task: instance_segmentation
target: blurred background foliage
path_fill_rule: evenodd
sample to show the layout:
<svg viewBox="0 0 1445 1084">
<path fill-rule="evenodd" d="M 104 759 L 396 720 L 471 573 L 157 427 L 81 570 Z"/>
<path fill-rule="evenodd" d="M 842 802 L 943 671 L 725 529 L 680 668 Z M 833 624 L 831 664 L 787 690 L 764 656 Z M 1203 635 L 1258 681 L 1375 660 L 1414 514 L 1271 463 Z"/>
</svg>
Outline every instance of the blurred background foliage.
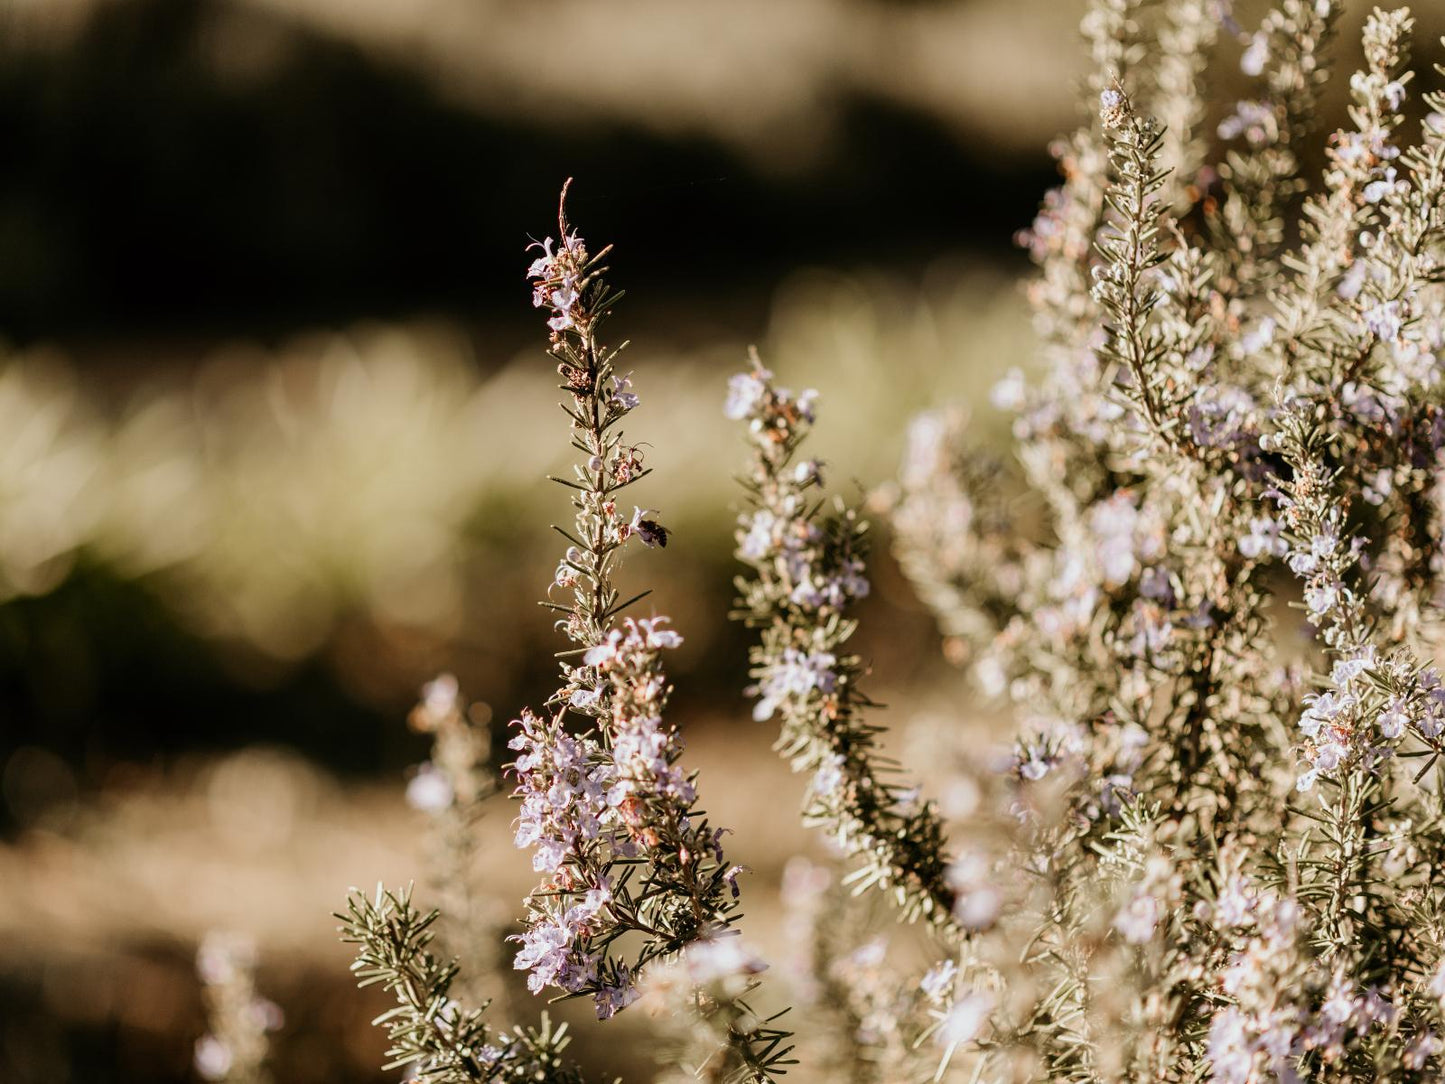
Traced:
<svg viewBox="0 0 1445 1084">
<path fill-rule="evenodd" d="M 380 1000 L 352 992 L 329 916 L 350 884 L 419 877 L 418 817 L 400 799 L 405 769 L 426 754 L 402 721 L 420 683 L 447 668 L 504 720 L 548 693 L 556 640 L 536 601 L 557 560 L 549 523 L 566 516 L 566 495 L 540 478 L 565 462 L 564 424 L 523 274 L 527 241 L 552 229 L 561 180 L 576 176 L 571 214 L 591 241 L 615 243 L 614 279 L 630 293 L 613 325 L 644 402 L 629 432 L 653 446 L 646 496 L 675 533 L 667 551 L 632 558 L 625 571 L 685 633 L 675 695 L 714 814 L 737 829 L 759 941 L 780 947 L 775 884 L 787 855 L 808 845 L 794 826 L 799 787 L 777 765 L 743 704 L 744 641 L 725 620 L 731 597 L 732 472 L 742 448 L 720 413 L 724 381 L 754 342 L 786 382 L 823 390 L 818 449 L 843 491 L 864 498 L 893 475 L 909 414 L 946 398 L 970 404 L 978 440 L 1003 439 L 986 389 L 1032 354 L 1014 238 L 1055 176 L 1046 144 L 1077 121 L 1077 0 L 30 0 L 0 0 L 0 558 L 0 1081 L 189 1081 L 192 1043 L 205 1027 L 190 957 L 205 929 L 235 927 L 259 939 L 262 988 L 288 1015 L 278 1042 L 278 1080 L 378 1080 L 380 1039 L 366 1026 Z M 880 537 L 861 647 L 893 719 L 959 717 L 931 627 L 889 563 Z M 525 890 L 526 862 L 509 849 L 504 801 L 479 859 L 509 909 Z M 606 1043 L 582 1021 L 577 1050 L 597 1073 L 646 1070 L 646 1054 Z M 1236 45 L 1226 44 L 1218 67 L 1220 112 L 1240 93 Z M 1422 43 L 1445 31 L 1445 12 L 1420 10 Z M 1262 5 L 1236 5 L 1246 26 Z"/>
</svg>

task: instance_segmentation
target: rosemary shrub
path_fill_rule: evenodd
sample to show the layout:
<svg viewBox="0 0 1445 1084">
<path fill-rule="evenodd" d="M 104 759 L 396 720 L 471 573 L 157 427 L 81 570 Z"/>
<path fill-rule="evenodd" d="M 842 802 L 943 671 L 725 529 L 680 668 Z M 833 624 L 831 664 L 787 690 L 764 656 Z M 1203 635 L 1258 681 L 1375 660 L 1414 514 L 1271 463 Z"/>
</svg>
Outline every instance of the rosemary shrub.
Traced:
<svg viewBox="0 0 1445 1084">
<path fill-rule="evenodd" d="M 1252 33 L 1238 25 L 1226 0 L 1092 0 L 1083 27 L 1093 61 L 1088 124 L 1055 147 L 1064 178 L 1021 239 L 1039 268 L 1029 290 L 1045 368 L 1033 386 L 1015 370 L 996 389 L 995 404 L 1014 412 L 1014 456 L 971 449 L 957 409 L 918 418 L 889 513 L 894 549 L 969 683 L 955 701 L 996 716 L 1002 756 L 981 748 L 963 707 L 948 782 L 970 798 L 939 802 L 884 753 L 851 641 L 868 588 L 865 518 L 823 492 L 823 465 L 805 453 L 819 398 L 782 389 L 758 359 L 730 383 L 724 412 L 747 427 L 737 615 L 755 633 L 750 676 L 755 722 L 778 724 L 777 750 L 809 780 L 802 818 L 833 843 L 841 870 L 795 864 L 785 890 L 802 969 L 794 985 L 827 1074 L 852 1080 L 1095 1081 L 1435 1080 L 1445 1068 L 1445 797 L 1445 684 L 1439 674 L 1445 511 L 1445 92 L 1425 91 L 1419 135 L 1410 138 L 1410 13 L 1375 10 L 1363 27 L 1364 67 L 1348 77 L 1350 127 L 1320 141 L 1314 127 L 1342 11 L 1337 0 L 1280 0 Z M 576 463 L 565 478 L 575 515 L 546 601 L 567 641 L 555 695 L 513 722 L 515 837 L 541 878 L 526 900 L 515 961 L 533 992 L 588 998 L 603 1021 L 645 998 L 675 1016 L 676 1066 L 710 1079 L 771 1081 L 789 1064 L 790 1035 L 748 1008 L 764 964 L 736 936 L 739 873 L 704 815 L 667 704 L 666 654 L 681 642 L 665 616 L 633 617 L 614 580 L 622 552 L 668 544 L 655 512 L 622 498 L 649 470 L 621 427 L 640 400 L 599 335 L 619 296 L 564 212 L 527 273 L 547 321 Z M 363 981 L 384 983 L 399 1001 L 384 1019 L 396 1059 L 422 1081 L 572 1080 L 559 1028 L 504 1031 L 450 998 L 458 968 L 430 952 L 435 919 L 386 891 L 352 900 L 343 925 Z M 429 792 L 439 809 L 480 800 L 479 763 L 460 754 L 455 686 L 436 685 L 418 717 L 438 737 Z M 1207 58 L 1220 40 L 1236 42 L 1255 91 L 1208 130 Z M 872 935 L 870 899 L 914 923 L 926 960 L 909 963 Z M 451 835 L 456 878 L 471 812 L 461 811 Z M 1304 165 L 1322 142 L 1325 171 L 1313 182 Z"/>
</svg>

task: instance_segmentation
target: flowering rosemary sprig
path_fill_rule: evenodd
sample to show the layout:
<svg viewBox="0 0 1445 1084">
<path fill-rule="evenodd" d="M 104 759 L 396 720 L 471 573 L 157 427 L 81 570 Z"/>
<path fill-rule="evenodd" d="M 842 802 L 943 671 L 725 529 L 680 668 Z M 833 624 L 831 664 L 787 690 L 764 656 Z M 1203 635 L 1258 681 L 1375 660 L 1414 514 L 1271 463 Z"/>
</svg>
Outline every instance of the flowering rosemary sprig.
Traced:
<svg viewBox="0 0 1445 1084">
<path fill-rule="evenodd" d="M 1217 17 L 1218 0 L 1175 0 L 1165 6 L 1158 35 L 1158 58 L 1155 67 L 1155 91 L 1148 110 L 1159 119 L 1164 135 L 1162 166 L 1168 177 L 1163 201 L 1167 209 L 1183 214 L 1195 200 L 1202 181 L 1201 170 L 1208 152 L 1208 143 L 1200 129 L 1208 108 L 1201 81 L 1223 21 Z"/>
<path fill-rule="evenodd" d="M 408 803 L 429 817 L 427 890 L 438 900 L 440 915 L 436 928 L 440 949 L 464 963 L 455 989 L 459 1000 L 477 1003 L 505 996 L 496 969 L 501 924 L 495 903 L 479 888 L 475 866 L 476 829 L 485 801 L 497 791 L 499 779 L 490 762 L 490 744 L 485 705 L 467 706 L 455 677 L 445 673 L 424 685 L 421 698 L 408 717 L 410 728 L 433 737 L 431 757 L 416 769 L 405 790 Z"/>
<path fill-rule="evenodd" d="M 438 912 L 423 914 L 413 907 L 409 888 L 394 893 L 379 888 L 374 901 L 355 891 L 349 899 L 347 913 L 340 914 L 342 941 L 358 945 L 351 969 L 362 987 L 378 984 L 396 995 L 397 1005 L 376 1020 L 386 1028 L 391 1042 L 386 1069 L 408 1067 L 416 1084 L 481 1084 L 498 1081 L 539 1084 L 581 1084 L 581 1075 L 560 1058 L 568 1043 L 565 1024 L 554 1029 L 544 1014 L 539 1029 L 506 1033 L 490 1028 L 483 1020 L 484 1007 L 468 1009 L 451 998 L 451 989 L 459 971 L 455 961 L 445 963 L 428 950 Z"/>
<path fill-rule="evenodd" d="M 1366 68 L 1352 75 L 1350 115 L 1355 127 L 1337 133 L 1326 153 L 1325 187 L 1304 205 L 1303 244 L 1289 259 L 1297 275 L 1270 295 L 1279 314 L 1281 366 L 1297 387 L 1302 376 L 1341 388 L 1357 379 L 1375 343 L 1371 339 L 1396 340 L 1405 302 L 1401 297 L 1382 297 L 1370 261 L 1367 256 L 1384 197 L 1392 192 L 1399 149 L 1394 142 L 1407 85 L 1408 36 L 1412 23 L 1405 8 L 1388 14 L 1379 11 L 1368 23 L 1365 35 Z M 1342 281 L 1353 265 L 1353 278 Z M 1389 240 L 1404 241 L 1397 232 Z"/>
<path fill-rule="evenodd" d="M 269 1084 L 273 1077 L 266 1067 L 270 1044 L 268 1034 L 280 1028 L 285 1018 L 277 1004 L 257 994 L 255 980 L 257 950 L 253 940 L 238 934 L 212 932 L 205 935 L 196 954 L 196 970 L 203 986 L 210 1030 L 195 1044 L 194 1068 L 203 1079 L 228 1084 Z"/>
<path fill-rule="evenodd" d="M 1157 436 L 1177 444 L 1178 440 L 1165 396 L 1167 385 L 1160 363 L 1166 347 L 1149 318 L 1163 294 L 1146 276 L 1164 259 L 1159 243 L 1160 193 L 1167 175 L 1159 166 L 1164 136 L 1155 120 L 1137 113 L 1122 87 L 1114 85 L 1101 93 L 1101 118 L 1111 140 L 1110 158 L 1116 180 L 1105 195 L 1115 215 L 1101 232 L 1098 247 L 1102 260 L 1094 269 L 1096 284 L 1092 294 L 1107 316 L 1101 357 L 1123 368 L 1117 379 Z"/>
<path fill-rule="evenodd" d="M 864 525 L 850 508 L 826 515 L 811 491 L 821 485 L 821 464 L 794 458 L 813 422 L 813 392 L 796 396 L 772 383 L 772 375 L 754 356 L 752 370 L 733 376 L 725 411 L 730 418 L 746 422 L 754 456 L 744 482 L 751 504 L 739 519 L 737 557 L 753 571 L 750 578 L 740 578 L 737 617 L 759 632 L 760 642 L 751 649 L 756 720 L 779 718 L 781 730 L 776 747 L 796 771 L 812 774 L 804 821 L 823 828 L 858 866 L 849 877 L 859 891 L 875 885 L 893 895 L 908 921 L 923 917 L 940 929 L 958 934 L 941 822 L 933 804 L 894 779 L 900 769 L 877 749 L 878 730 L 860 717 L 871 703 L 858 686 L 864 669 L 858 658 L 843 652 L 857 625 L 847 614 L 853 602 L 869 593 L 864 561 Z"/>
<path fill-rule="evenodd" d="M 617 619 L 641 595 L 623 601 L 613 579 L 619 550 L 633 537 L 648 547 L 665 546 L 669 535 L 648 510 L 635 507 L 630 518 L 618 509 L 618 494 L 647 474 L 639 447 L 626 443 L 618 425 L 639 403 L 628 378 L 614 375 L 616 352 L 600 344 L 597 332 L 618 296 L 603 282 L 605 249 L 594 257 L 566 220 L 564 187 L 557 250 L 550 239 L 537 245 L 543 253 L 529 268 L 536 306 L 550 309 L 551 354 L 558 363 L 574 447 L 582 456 L 570 478 L 554 479 L 571 490 L 575 517 L 572 531 L 558 529 L 570 543 L 555 574 L 553 588 L 572 591 L 570 606 L 547 601 L 576 649 L 562 654 L 560 688 L 549 701 L 546 719 L 524 711 L 510 744 L 519 754 L 512 767 L 522 805 L 516 836 L 518 846 L 533 848 L 533 867 L 545 877 L 527 899 L 527 927 L 515 966 L 529 970 L 529 989 L 557 986 L 567 996 L 591 995 L 599 1018 L 606 1019 L 638 998 L 636 983 L 650 963 L 723 938 L 735 921 L 741 866 L 728 864 L 721 845 L 722 834 L 697 809 L 696 778 L 680 766 L 683 738 L 663 716 L 670 689 L 661 656 L 682 642 L 665 617 Z M 765 1026 L 740 1000 L 722 1005 L 727 1050 L 715 1061 L 747 1080 L 768 1081 L 786 1065 L 788 1032 Z M 569 714 L 587 721 L 577 736 L 566 728 Z"/>
<path fill-rule="evenodd" d="M 1240 64 L 1246 75 L 1262 79 L 1259 97 L 1237 102 L 1233 112 L 1217 126 L 1220 139 L 1243 142 L 1227 151 L 1218 167 L 1222 198 L 1208 198 L 1204 208 L 1222 265 L 1221 287 L 1243 298 L 1270 288 L 1286 230 L 1286 218 L 1290 205 L 1304 187 L 1299 171 L 1302 146 L 1319 121 L 1318 94 L 1330 75 L 1329 50 L 1342 10 L 1340 0 L 1281 0 L 1266 15 L 1260 27 L 1251 37 Z"/>
</svg>

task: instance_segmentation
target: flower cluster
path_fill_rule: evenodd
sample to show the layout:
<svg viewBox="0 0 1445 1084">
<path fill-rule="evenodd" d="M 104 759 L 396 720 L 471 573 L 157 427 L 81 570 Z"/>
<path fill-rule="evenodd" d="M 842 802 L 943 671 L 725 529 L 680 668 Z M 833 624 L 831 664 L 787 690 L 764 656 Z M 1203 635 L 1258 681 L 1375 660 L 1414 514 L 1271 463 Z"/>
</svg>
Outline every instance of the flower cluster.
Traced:
<svg viewBox="0 0 1445 1084">
<path fill-rule="evenodd" d="M 549 309 L 553 314 L 548 321 L 548 326 L 555 336 L 569 330 L 583 330 L 589 314 L 579 306 L 591 262 L 581 237 L 574 231 L 561 230 L 561 239 L 554 253 L 552 237 L 532 244 L 529 249 L 539 249 L 542 254 L 529 267 L 526 274 L 533 282 L 533 307 Z"/>
<path fill-rule="evenodd" d="M 753 500 L 739 519 L 737 556 L 751 569 L 751 579 L 741 580 L 740 616 L 761 635 L 752 652 L 756 720 L 780 720 L 778 747 L 796 770 L 812 774 L 804 821 L 823 827 L 849 856 L 860 861 L 858 885 L 874 884 L 895 896 L 909 918 L 923 917 L 942 928 L 958 929 L 952 912 L 956 896 L 947 881 L 942 824 L 932 803 L 918 801 L 914 790 L 887 779 L 890 768 L 877 747 L 875 732 L 858 717 L 868 702 L 857 686 L 863 669 L 857 658 L 843 653 L 854 626 L 845 616 L 852 603 L 869 592 L 864 570 L 864 526 L 851 509 L 825 515 L 812 491 L 821 486 L 818 466 L 795 455 L 814 421 L 813 392 L 797 396 L 773 383 L 772 374 L 754 357 L 752 370 L 732 377 L 726 409 L 730 416 L 747 424 L 753 460 L 746 483 Z"/>
</svg>

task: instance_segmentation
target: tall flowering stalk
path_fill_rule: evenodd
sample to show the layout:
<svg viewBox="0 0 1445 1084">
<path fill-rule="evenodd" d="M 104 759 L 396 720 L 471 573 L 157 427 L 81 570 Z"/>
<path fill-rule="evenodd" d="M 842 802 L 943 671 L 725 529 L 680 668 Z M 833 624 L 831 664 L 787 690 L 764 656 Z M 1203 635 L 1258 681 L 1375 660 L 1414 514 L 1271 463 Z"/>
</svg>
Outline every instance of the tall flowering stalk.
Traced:
<svg viewBox="0 0 1445 1084">
<path fill-rule="evenodd" d="M 959 932 L 953 912 L 957 896 L 949 881 L 942 826 L 934 806 L 898 779 L 898 768 L 877 748 L 878 729 L 861 718 L 870 701 L 858 686 L 864 670 L 859 659 L 845 651 L 857 623 L 847 615 L 855 601 L 869 593 L 864 561 L 864 524 L 848 508 L 831 515 L 813 493 L 822 484 L 820 463 L 796 456 L 813 422 L 813 392 L 796 396 L 777 386 L 755 356 L 752 370 L 733 377 L 725 412 L 747 424 L 753 459 L 744 482 L 752 498 L 739 522 L 737 555 L 753 573 L 740 581 L 739 617 L 760 634 L 752 653 L 756 720 L 779 720 L 778 749 L 797 771 L 811 774 L 804 822 L 821 827 L 857 865 L 851 879 L 860 890 L 875 886 L 892 894 L 908 919 L 923 917 L 944 931 Z"/>
<path fill-rule="evenodd" d="M 491 763 L 487 705 L 467 705 L 455 676 L 443 673 L 423 686 L 421 699 L 408 716 L 411 729 L 432 736 L 431 756 L 415 770 L 405 791 L 408 803 L 428 816 L 426 885 L 437 901 L 440 914 L 436 925 L 439 947 L 460 961 L 461 967 L 454 991 L 458 999 L 471 1003 L 491 1002 L 504 995 L 497 973 L 502 922 L 496 903 L 481 890 L 474 861 L 478 823 L 486 800 L 497 792 L 499 779 Z"/>
<path fill-rule="evenodd" d="M 637 981 L 653 960 L 711 952 L 734 935 L 740 866 L 727 863 L 721 843 L 724 832 L 696 811 L 696 778 L 681 767 L 682 738 L 663 715 L 670 690 L 662 655 L 682 642 L 665 617 L 620 618 L 634 599 L 622 600 L 613 579 L 621 549 L 633 540 L 649 548 L 667 545 L 667 532 L 646 509 L 634 506 L 630 517 L 619 503 L 621 493 L 646 475 L 641 448 L 624 440 L 619 424 L 639 404 L 628 377 L 615 374 L 616 353 L 601 344 L 597 334 L 617 297 L 604 283 L 606 248 L 593 256 L 565 218 L 565 187 L 555 250 L 551 238 L 534 246 L 542 252 L 529 268 L 536 306 L 550 311 L 551 353 L 557 364 L 578 460 L 570 478 L 555 479 L 571 491 L 575 515 L 552 587 L 571 594 L 571 604 L 547 601 L 576 649 L 562 654 L 560 687 L 541 716 L 526 711 L 515 723 L 515 795 L 521 802 L 515 843 L 533 850 L 533 866 L 544 878 L 527 899 L 527 925 L 516 960 L 534 993 L 553 986 L 566 995 L 589 995 L 603 1020 L 638 998 Z M 786 1062 L 788 1033 L 760 1021 L 742 998 L 757 985 L 752 979 L 724 998 L 707 998 L 708 1012 L 726 1046 L 717 1062 L 731 1079 L 770 1080 Z M 583 721 L 579 734 L 568 729 L 569 717 Z"/>
</svg>

